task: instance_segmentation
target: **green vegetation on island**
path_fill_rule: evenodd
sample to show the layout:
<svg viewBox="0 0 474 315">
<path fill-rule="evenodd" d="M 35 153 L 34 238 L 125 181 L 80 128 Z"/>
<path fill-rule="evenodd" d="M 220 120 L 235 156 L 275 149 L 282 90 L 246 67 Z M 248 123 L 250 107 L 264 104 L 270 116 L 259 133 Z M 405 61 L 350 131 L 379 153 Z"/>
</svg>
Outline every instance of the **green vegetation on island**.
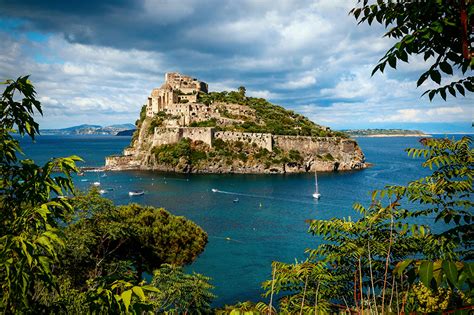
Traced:
<svg viewBox="0 0 474 315">
<path fill-rule="evenodd" d="M 299 165 L 303 163 L 303 158 L 299 151 L 291 150 L 287 152 L 275 147 L 272 153 L 266 149 L 242 141 L 226 142 L 219 139 L 214 140 L 212 148 L 198 141 L 194 142 L 186 138 L 182 138 L 178 143 L 172 144 L 167 144 L 153 148 L 152 152 L 157 162 L 167 165 L 173 168 L 182 169 L 188 167 L 199 167 L 201 162 L 206 165 L 213 164 L 217 165 L 222 164 L 230 166 L 237 161 L 242 163 L 246 163 L 250 161 L 264 165 L 265 168 L 269 168 L 273 165 L 287 164 L 292 165 Z M 322 160 L 327 161 L 333 161 L 334 159 L 331 154 L 327 153 L 318 157 Z"/>
<path fill-rule="evenodd" d="M 316 124 L 307 118 L 295 112 L 273 104 L 262 98 L 249 97 L 245 96 L 245 88 L 241 87 L 238 91 L 233 91 L 211 92 L 209 93 L 199 92 L 198 101 L 208 105 L 215 103 L 232 104 L 237 104 L 249 107 L 255 111 L 254 116 L 242 115 L 234 115 L 228 112 L 224 105 L 221 112 L 222 116 L 233 119 L 238 119 L 244 122 L 227 126 L 212 125 L 212 121 L 208 121 L 209 126 L 217 126 L 220 130 L 250 132 L 255 133 L 270 133 L 276 135 L 294 135 L 320 137 L 348 137 L 343 132 L 333 131 L 328 128 Z M 201 123 L 205 127 L 206 123 Z"/>
</svg>

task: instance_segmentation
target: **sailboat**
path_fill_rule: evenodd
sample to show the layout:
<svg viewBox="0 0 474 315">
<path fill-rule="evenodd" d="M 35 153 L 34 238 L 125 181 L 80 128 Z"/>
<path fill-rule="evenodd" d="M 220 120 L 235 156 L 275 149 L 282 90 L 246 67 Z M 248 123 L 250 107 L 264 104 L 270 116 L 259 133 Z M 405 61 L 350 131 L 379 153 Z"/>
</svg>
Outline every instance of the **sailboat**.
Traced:
<svg viewBox="0 0 474 315">
<path fill-rule="evenodd" d="M 319 193 L 318 184 L 317 176 L 317 172 L 315 170 L 315 192 L 312 194 L 313 198 L 318 199 L 321 197 L 321 194 Z"/>
</svg>

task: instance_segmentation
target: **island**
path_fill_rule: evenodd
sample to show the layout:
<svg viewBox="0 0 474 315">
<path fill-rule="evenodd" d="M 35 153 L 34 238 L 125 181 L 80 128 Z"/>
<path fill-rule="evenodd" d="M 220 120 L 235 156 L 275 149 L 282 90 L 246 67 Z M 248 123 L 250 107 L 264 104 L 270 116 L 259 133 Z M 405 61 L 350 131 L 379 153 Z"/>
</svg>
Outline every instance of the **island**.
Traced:
<svg viewBox="0 0 474 315">
<path fill-rule="evenodd" d="M 355 170 L 366 168 L 365 157 L 357 142 L 345 134 L 314 123 L 305 117 L 280 106 L 274 105 L 262 98 L 247 97 L 245 87 L 240 87 L 238 91 L 208 92 L 208 84 L 181 73 L 165 73 L 165 83 L 159 88 L 153 89 L 136 122 L 137 128 L 132 137 L 130 146 L 124 149 L 123 155 L 106 157 L 105 170 L 124 170 L 135 169 L 187 173 L 252 173 L 257 174 L 280 173 L 296 173 L 322 171 Z"/>
<path fill-rule="evenodd" d="M 134 131 L 136 127 L 132 124 L 119 124 L 107 126 L 93 125 L 85 124 L 80 125 L 66 128 L 58 129 L 42 129 L 41 132 L 42 135 L 124 135 L 123 132 L 130 132 L 130 130 Z"/>
<path fill-rule="evenodd" d="M 427 134 L 422 131 L 418 130 L 396 129 L 354 129 L 350 130 L 341 130 L 345 133 L 352 137 L 431 137 L 431 135 Z"/>
</svg>

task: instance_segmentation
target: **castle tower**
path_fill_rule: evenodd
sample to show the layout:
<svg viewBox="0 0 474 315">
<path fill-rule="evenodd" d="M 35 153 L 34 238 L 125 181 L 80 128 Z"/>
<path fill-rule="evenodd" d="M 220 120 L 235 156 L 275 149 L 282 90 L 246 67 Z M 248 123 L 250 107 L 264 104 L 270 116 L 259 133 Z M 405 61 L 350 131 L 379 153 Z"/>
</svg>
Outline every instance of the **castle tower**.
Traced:
<svg viewBox="0 0 474 315">
<path fill-rule="evenodd" d="M 147 103 L 147 116 L 151 117 L 159 112 L 175 112 L 176 110 L 177 104 L 185 102 L 193 103 L 197 102 L 197 94 L 201 91 L 207 93 L 208 89 L 207 83 L 199 81 L 195 78 L 175 72 L 170 72 L 165 74 L 165 83 L 159 88 L 153 89 Z"/>
</svg>

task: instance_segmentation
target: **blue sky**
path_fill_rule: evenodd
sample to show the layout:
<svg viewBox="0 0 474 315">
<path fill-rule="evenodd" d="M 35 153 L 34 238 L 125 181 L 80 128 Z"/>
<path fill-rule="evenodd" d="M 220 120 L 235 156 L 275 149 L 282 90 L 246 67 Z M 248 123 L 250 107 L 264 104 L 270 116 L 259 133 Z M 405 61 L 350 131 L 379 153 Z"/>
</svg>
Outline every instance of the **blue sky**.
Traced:
<svg viewBox="0 0 474 315">
<path fill-rule="evenodd" d="M 383 74 L 370 75 L 375 64 L 393 42 L 383 37 L 384 29 L 379 26 L 358 25 L 348 12 L 355 2 L 344 0 L 295 1 L 283 0 L 248 0 L 234 1 L 212 0 L 158 0 L 36 1 L 32 0 L 14 1 L 0 0 L 0 72 L 3 79 L 30 73 L 44 108 L 45 116 L 38 119 L 42 128 L 59 128 L 84 123 L 105 125 L 134 122 L 151 89 L 160 86 L 165 72 L 176 71 L 191 75 L 209 83 L 210 91 L 230 90 L 244 84 L 248 95 L 262 97 L 308 116 L 315 122 L 335 129 L 356 128 L 413 128 L 431 132 L 472 132 L 471 124 L 474 117 L 474 96 L 429 102 L 426 97 L 420 97 L 429 84 L 416 88 L 416 81 L 425 66 L 421 58 L 412 58 L 396 71 L 390 69 Z"/>
</svg>

